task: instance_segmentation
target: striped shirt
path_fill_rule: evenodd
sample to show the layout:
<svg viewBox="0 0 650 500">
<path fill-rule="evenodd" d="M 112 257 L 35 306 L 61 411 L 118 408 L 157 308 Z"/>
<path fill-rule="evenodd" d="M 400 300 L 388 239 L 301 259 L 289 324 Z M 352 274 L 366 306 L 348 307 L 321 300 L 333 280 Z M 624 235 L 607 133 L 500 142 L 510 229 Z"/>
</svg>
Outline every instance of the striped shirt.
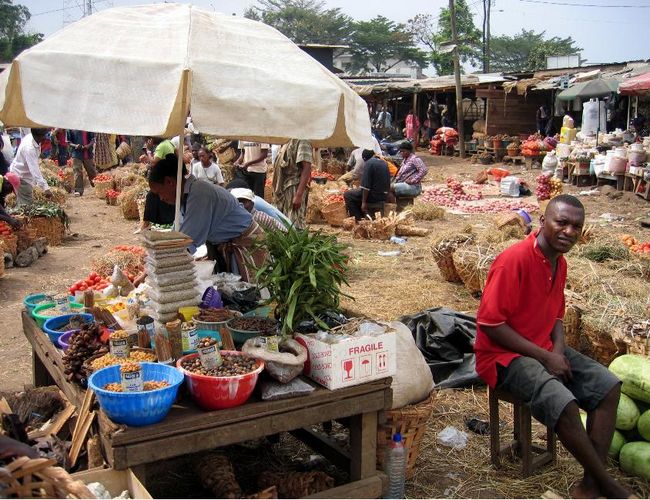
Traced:
<svg viewBox="0 0 650 500">
<path fill-rule="evenodd" d="M 426 175 L 428 171 L 428 168 L 421 159 L 412 153 L 403 163 L 395 179 L 395 183 L 403 182 L 412 185 L 419 184 Z"/>
</svg>

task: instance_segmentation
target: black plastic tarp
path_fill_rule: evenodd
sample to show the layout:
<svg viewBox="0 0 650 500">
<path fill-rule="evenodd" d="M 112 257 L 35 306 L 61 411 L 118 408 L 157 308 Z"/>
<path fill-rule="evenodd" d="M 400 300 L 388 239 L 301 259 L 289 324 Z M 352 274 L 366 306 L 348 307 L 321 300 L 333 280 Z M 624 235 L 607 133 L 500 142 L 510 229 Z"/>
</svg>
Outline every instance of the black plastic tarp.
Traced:
<svg viewBox="0 0 650 500">
<path fill-rule="evenodd" d="M 483 383 L 476 373 L 473 346 L 476 335 L 476 328 L 475 317 L 445 308 L 433 308 L 414 315 L 402 317 L 398 320 L 408 326 L 412 333 L 418 347 L 424 356 L 430 368 L 437 387 L 442 388 L 461 387 Z"/>
</svg>

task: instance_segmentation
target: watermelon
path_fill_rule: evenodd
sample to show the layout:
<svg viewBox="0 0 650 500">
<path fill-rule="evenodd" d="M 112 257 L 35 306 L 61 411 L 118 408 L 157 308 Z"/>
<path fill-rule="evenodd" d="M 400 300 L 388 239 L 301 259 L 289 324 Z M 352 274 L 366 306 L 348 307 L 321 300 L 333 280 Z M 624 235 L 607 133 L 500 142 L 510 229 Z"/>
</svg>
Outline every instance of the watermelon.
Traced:
<svg viewBox="0 0 650 500">
<path fill-rule="evenodd" d="M 617 409 L 615 428 L 621 430 L 632 430 L 637 424 L 640 414 L 639 409 L 631 398 L 624 394 L 620 395 L 619 403 Z"/>
<path fill-rule="evenodd" d="M 626 473 L 640 477 L 646 480 L 650 480 L 650 443 L 644 441 L 628 442 L 623 446 L 620 452 L 620 465 L 622 470 Z"/>
<path fill-rule="evenodd" d="M 615 430 L 612 439 L 608 452 L 608 455 L 614 460 L 618 459 L 621 448 L 626 444 L 626 440 L 623 434 L 617 430 Z M 586 413 L 581 412 L 580 414 L 584 429 L 586 429 L 586 425 L 587 417 Z"/>
<path fill-rule="evenodd" d="M 645 441 L 650 441 L 650 409 L 642 414 L 638 420 L 637 425 L 639 433 Z"/>
<path fill-rule="evenodd" d="M 621 392 L 634 399 L 650 403 L 650 359 L 640 355 L 625 354 L 613 360 L 609 367 L 610 371 L 623 381 Z"/>
</svg>

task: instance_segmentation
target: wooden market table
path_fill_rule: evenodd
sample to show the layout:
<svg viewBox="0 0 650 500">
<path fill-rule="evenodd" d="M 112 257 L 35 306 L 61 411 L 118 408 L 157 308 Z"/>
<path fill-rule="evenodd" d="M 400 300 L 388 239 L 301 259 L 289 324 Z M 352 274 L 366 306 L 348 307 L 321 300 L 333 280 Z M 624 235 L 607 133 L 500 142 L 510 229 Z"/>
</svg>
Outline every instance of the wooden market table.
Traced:
<svg viewBox="0 0 650 500">
<path fill-rule="evenodd" d="M 313 495 L 324 498 L 379 498 L 387 489 L 387 476 L 376 469 L 377 425 L 383 411 L 390 408 L 392 399 L 391 379 L 388 378 L 334 391 L 328 390 L 313 383 L 315 389 L 310 395 L 275 401 L 262 401 L 253 396 L 249 402 L 236 408 L 209 412 L 200 410 L 184 391 L 163 421 L 157 424 L 141 427 L 130 427 L 113 423 L 103 412 L 99 411 L 99 431 L 107 460 L 114 469 L 134 468 L 141 480 L 146 483 L 146 465 L 156 461 L 208 450 L 283 432 L 290 432 L 337 465 L 347 467 L 350 473 L 350 483 Z M 57 384 L 75 406 L 80 407 L 85 395 L 85 390 L 66 380 L 61 354 L 27 312 L 22 311 L 23 332 L 32 346 L 34 386 Z M 349 417 L 350 452 L 325 437 L 309 428 L 316 424 Z"/>
</svg>

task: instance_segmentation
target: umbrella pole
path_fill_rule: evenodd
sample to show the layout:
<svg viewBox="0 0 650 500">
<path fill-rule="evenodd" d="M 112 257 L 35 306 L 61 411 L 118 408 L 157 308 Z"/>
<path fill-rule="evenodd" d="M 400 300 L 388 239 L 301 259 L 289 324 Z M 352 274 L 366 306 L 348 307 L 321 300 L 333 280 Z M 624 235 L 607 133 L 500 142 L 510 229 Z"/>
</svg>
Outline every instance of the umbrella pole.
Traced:
<svg viewBox="0 0 650 500">
<path fill-rule="evenodd" d="M 189 71 L 185 70 L 182 77 L 181 92 L 181 100 L 180 111 L 181 115 L 178 154 L 177 177 L 175 204 L 174 230 L 179 231 L 180 229 L 180 210 L 183 174 L 183 164 L 184 136 L 185 126 L 187 115 L 187 94 Z"/>
<path fill-rule="evenodd" d="M 628 95 L 628 104 L 627 115 L 626 130 L 629 130 L 630 124 L 631 103 L 632 100 L 630 95 L 629 97 Z"/>
</svg>

